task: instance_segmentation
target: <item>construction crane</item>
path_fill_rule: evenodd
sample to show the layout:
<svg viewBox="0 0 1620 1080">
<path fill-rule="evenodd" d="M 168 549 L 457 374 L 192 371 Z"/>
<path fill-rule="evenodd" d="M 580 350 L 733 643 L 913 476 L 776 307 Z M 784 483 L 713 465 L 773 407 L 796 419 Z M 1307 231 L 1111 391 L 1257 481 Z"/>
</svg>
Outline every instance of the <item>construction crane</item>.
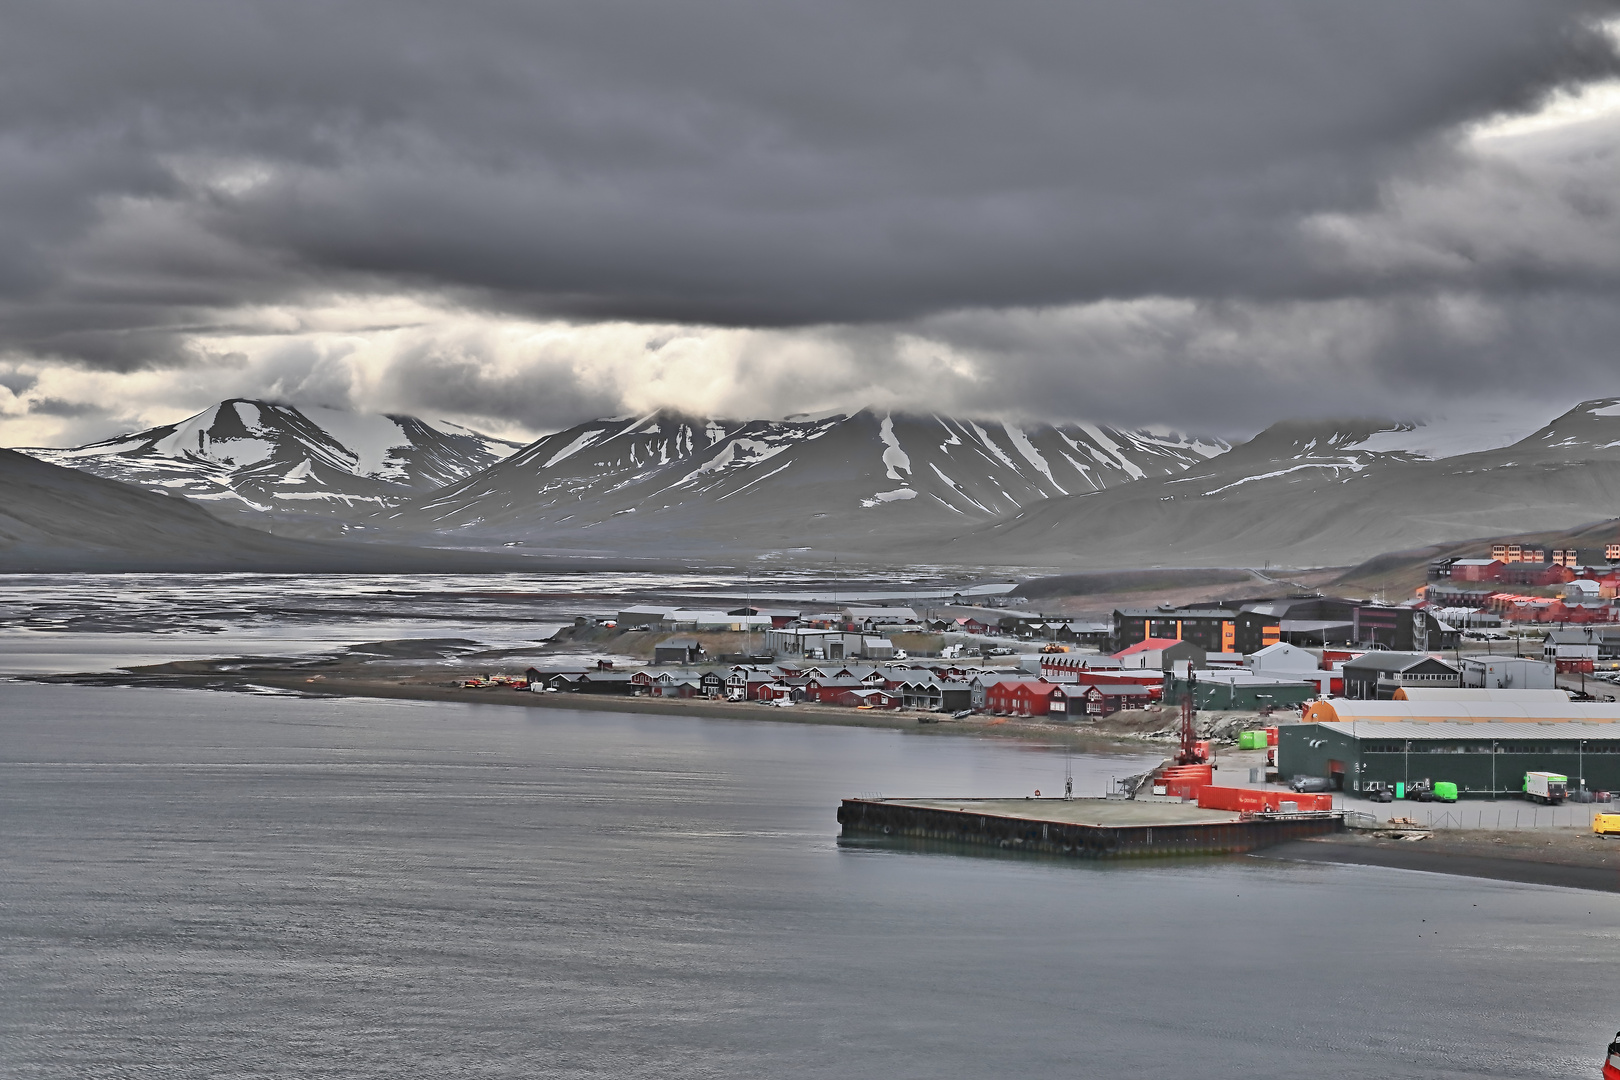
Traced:
<svg viewBox="0 0 1620 1080">
<path fill-rule="evenodd" d="M 1196 682 L 1189 666 L 1187 689 L 1181 700 L 1181 721 L 1180 746 L 1174 762 L 1178 765 L 1203 764 L 1207 757 L 1207 749 L 1200 745 L 1196 727 L 1196 709 L 1194 703 L 1196 688 Z"/>
</svg>

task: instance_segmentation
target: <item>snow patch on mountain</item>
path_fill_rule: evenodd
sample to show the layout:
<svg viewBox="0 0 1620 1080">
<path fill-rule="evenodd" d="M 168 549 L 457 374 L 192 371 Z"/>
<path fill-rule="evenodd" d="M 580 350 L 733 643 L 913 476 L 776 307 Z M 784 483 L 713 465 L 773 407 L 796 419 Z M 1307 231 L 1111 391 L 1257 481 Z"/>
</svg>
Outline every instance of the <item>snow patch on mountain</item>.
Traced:
<svg viewBox="0 0 1620 1080">
<path fill-rule="evenodd" d="M 917 491 L 910 488 L 901 488 L 895 490 L 875 493 L 870 499 L 861 499 L 861 506 L 869 508 L 887 503 L 910 500 L 917 497 Z"/>
<path fill-rule="evenodd" d="M 1118 465 L 1134 480 L 1142 479 L 1146 474 L 1141 468 L 1124 455 L 1122 447 L 1103 432 L 1095 424 L 1083 423 L 1078 426 L 1089 435 L 1099 448 L 1111 456 Z"/>
<path fill-rule="evenodd" d="M 1524 414 L 1503 411 L 1461 418 L 1437 417 L 1421 421 L 1396 423 L 1361 440 L 1347 443 L 1344 448 L 1383 454 L 1404 454 L 1420 460 L 1439 460 L 1506 447 L 1522 440 L 1540 428 L 1542 423 Z"/>
<path fill-rule="evenodd" d="M 895 480 L 906 479 L 896 470 L 902 470 L 909 475 L 911 471 L 910 458 L 901 447 L 895 432 L 892 414 L 886 414 L 880 427 L 879 437 L 885 445 L 882 456 L 888 478 Z"/>
<path fill-rule="evenodd" d="M 513 453 L 518 447 L 451 424 L 439 429 L 414 417 L 354 414 L 326 408 L 305 408 L 233 398 L 178 422 L 76 448 L 33 448 L 24 452 L 52 463 L 82 469 L 106 478 L 176 493 L 205 502 L 232 503 L 256 512 L 278 507 L 326 512 L 328 506 L 383 506 L 470 475 Z"/>
<path fill-rule="evenodd" d="M 1020 454 L 1036 468 L 1052 485 L 1061 494 L 1065 495 L 1069 494 L 1056 480 L 1047 461 L 1032 444 L 1026 433 L 1020 428 L 1010 423 L 1004 423 L 1003 428 Z"/>
<path fill-rule="evenodd" d="M 591 445 L 599 439 L 603 433 L 599 431 L 585 432 L 570 443 L 564 448 L 546 461 L 545 468 L 551 468 Z"/>
<path fill-rule="evenodd" d="M 1009 456 L 991 438 L 986 430 L 977 423 L 969 420 L 966 425 L 971 428 L 978 438 L 980 443 L 993 454 L 995 458 L 1009 469 L 1016 469 L 1017 467 Z"/>
<path fill-rule="evenodd" d="M 1239 487 L 1245 484 L 1279 477 L 1310 469 L 1332 469 L 1337 477 L 1339 470 L 1347 470 L 1353 473 L 1359 473 L 1367 466 L 1355 459 L 1346 459 L 1341 461 L 1313 462 L 1244 477 L 1232 482 L 1204 492 L 1204 496 L 1210 496 Z"/>
<path fill-rule="evenodd" d="M 699 478 L 737 466 L 758 464 L 782 453 L 793 444 L 788 440 L 775 445 L 755 438 L 737 438 L 727 442 L 717 454 L 677 481 L 672 487 L 679 487 Z"/>
</svg>

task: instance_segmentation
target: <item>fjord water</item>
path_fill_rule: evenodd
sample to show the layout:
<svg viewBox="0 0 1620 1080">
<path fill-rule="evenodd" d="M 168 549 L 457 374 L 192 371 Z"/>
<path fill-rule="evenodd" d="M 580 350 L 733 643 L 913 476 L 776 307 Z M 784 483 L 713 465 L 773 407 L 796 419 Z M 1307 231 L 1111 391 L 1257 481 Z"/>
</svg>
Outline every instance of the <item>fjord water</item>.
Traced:
<svg viewBox="0 0 1620 1080">
<path fill-rule="evenodd" d="M 1620 1016 L 1612 981 L 1620 950 L 1620 896 L 1382 870 L 1233 859 L 1104 866 L 839 844 L 836 800 L 857 793 L 1017 795 L 1062 784 L 1062 753 L 991 741 L 815 726 L 520 709 L 0 683 L 0 1074 L 11 1076 L 655 1077 L 1589 1077 Z M 1093 793 L 1142 759 L 1075 757 L 1076 791 Z"/>
</svg>

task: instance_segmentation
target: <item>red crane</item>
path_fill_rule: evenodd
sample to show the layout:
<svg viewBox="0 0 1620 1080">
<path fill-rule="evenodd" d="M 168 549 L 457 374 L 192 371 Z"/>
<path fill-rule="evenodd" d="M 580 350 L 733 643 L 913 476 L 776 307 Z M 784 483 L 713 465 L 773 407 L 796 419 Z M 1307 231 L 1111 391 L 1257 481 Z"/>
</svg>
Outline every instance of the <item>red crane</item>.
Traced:
<svg viewBox="0 0 1620 1080">
<path fill-rule="evenodd" d="M 1200 746 L 1196 728 L 1196 712 L 1194 704 L 1194 697 L 1196 690 L 1195 680 L 1189 670 L 1188 687 L 1181 700 L 1181 720 L 1180 747 L 1175 760 L 1176 765 L 1203 764 L 1206 759 L 1206 751 Z"/>
</svg>

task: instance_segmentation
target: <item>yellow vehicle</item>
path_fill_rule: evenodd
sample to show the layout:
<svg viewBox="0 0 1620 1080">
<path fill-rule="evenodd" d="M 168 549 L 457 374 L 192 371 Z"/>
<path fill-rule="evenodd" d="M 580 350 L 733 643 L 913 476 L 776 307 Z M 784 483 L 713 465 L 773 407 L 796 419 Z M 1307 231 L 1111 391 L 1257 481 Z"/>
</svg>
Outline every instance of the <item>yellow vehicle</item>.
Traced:
<svg viewBox="0 0 1620 1080">
<path fill-rule="evenodd" d="M 1593 833 L 1600 835 L 1620 835 L 1620 814 L 1601 813 L 1594 816 L 1593 823 Z"/>
</svg>

